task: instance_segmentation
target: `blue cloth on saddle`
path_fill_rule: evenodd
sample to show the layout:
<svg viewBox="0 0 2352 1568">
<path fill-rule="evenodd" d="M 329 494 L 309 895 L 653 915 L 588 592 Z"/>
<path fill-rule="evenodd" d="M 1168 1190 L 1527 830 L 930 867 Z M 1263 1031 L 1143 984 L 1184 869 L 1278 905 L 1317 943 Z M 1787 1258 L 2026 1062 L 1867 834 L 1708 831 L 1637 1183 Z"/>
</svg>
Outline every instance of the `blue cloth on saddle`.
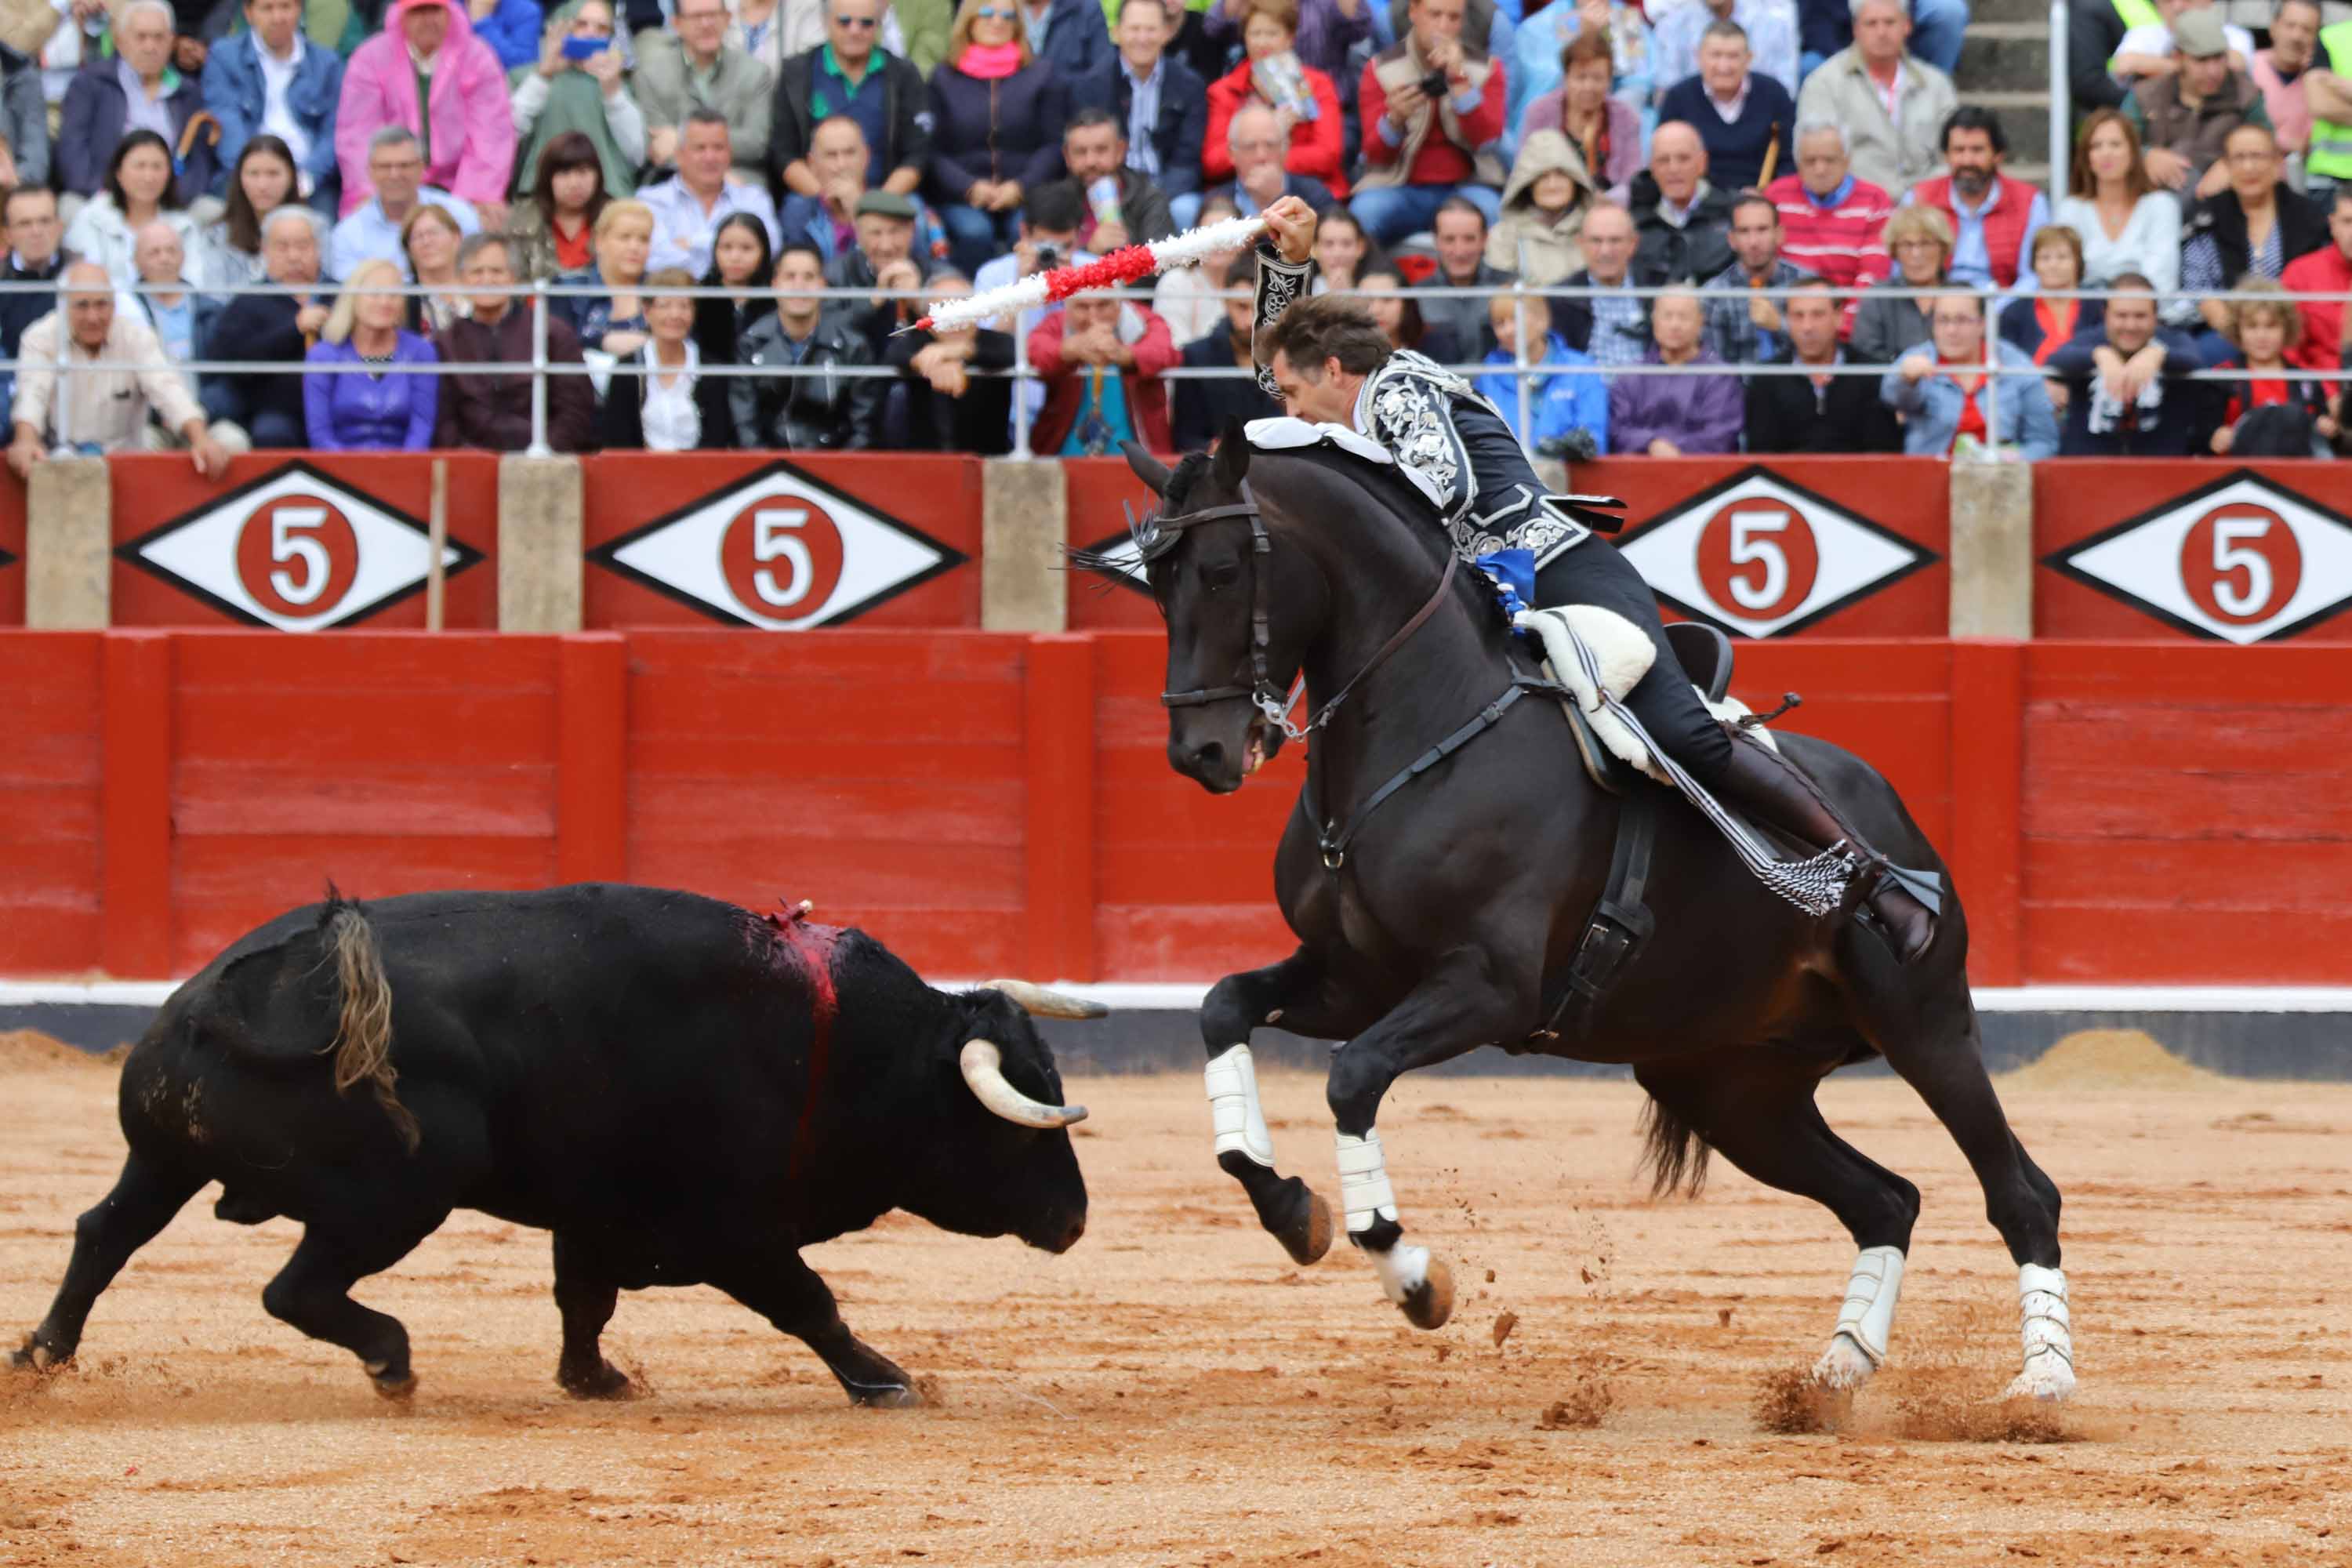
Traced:
<svg viewBox="0 0 2352 1568">
<path fill-rule="evenodd" d="M 1523 547 L 1491 552 L 1477 557 L 1474 564 L 1491 579 L 1507 618 L 1534 607 L 1536 563 L 1533 551 Z M 1522 629 L 1517 635 L 1528 635 Z"/>
</svg>

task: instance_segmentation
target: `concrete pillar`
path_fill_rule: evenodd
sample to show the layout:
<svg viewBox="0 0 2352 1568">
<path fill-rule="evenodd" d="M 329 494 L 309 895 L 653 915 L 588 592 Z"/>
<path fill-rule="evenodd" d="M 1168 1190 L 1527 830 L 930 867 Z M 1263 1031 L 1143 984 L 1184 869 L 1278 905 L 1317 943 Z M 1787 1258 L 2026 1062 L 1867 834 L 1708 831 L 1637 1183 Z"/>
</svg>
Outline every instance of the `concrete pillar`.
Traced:
<svg viewBox="0 0 2352 1568">
<path fill-rule="evenodd" d="M 1950 507 L 1949 588 L 1949 635 L 1954 637 L 2030 639 L 2033 634 L 2032 479 L 2030 465 L 2011 462 L 1954 461 L 1948 465 Z"/>
<path fill-rule="evenodd" d="M 1067 572 L 1063 552 L 1066 537 L 1067 498 L 1062 464 L 1050 460 L 991 459 L 984 466 L 982 551 L 982 627 L 986 630 L 1055 634 L 1067 628 Z"/>
<path fill-rule="evenodd" d="M 510 454 L 500 458 L 499 491 L 499 626 L 501 631 L 548 634 L 572 633 L 582 629 L 583 605 L 584 498 L 582 467 L 576 456 L 532 458 Z"/>
<path fill-rule="evenodd" d="M 110 471 L 102 458 L 82 458 L 44 461 L 34 468 L 26 491 L 26 625 L 33 629 L 105 629 L 110 624 Z"/>
</svg>

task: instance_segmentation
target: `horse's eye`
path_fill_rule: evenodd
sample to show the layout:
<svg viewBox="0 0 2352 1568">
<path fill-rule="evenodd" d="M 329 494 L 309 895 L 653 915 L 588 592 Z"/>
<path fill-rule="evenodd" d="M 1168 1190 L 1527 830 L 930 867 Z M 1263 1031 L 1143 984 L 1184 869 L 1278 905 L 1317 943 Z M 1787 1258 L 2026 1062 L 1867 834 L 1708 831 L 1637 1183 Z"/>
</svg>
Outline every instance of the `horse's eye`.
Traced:
<svg viewBox="0 0 2352 1568">
<path fill-rule="evenodd" d="M 1203 584 L 1212 592 L 1231 585 L 1239 578 L 1239 569 L 1238 564 L 1229 562 L 1209 566 L 1203 573 Z"/>
</svg>

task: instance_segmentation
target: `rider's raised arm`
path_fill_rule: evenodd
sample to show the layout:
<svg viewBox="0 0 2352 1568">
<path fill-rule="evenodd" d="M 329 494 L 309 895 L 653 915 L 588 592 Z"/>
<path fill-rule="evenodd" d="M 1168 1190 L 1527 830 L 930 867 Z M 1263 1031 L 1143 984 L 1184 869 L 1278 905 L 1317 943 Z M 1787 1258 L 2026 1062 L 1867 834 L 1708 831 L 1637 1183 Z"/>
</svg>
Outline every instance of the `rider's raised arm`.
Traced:
<svg viewBox="0 0 2352 1568">
<path fill-rule="evenodd" d="M 1261 240 L 1255 249 L 1257 264 L 1253 352 L 1258 385 L 1266 395 L 1279 400 L 1281 394 L 1267 363 L 1255 359 L 1255 331 L 1278 320 L 1296 300 L 1307 295 L 1317 264 L 1311 259 L 1295 263 L 1284 259 L 1268 241 Z"/>
</svg>

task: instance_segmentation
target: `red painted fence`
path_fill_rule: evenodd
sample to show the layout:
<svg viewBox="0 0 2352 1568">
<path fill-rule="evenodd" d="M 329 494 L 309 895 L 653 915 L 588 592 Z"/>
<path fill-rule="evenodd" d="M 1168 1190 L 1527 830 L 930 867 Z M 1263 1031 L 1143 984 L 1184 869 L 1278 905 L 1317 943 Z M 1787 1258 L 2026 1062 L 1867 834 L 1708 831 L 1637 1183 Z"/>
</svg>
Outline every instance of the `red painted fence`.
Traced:
<svg viewBox="0 0 2352 1568">
<path fill-rule="evenodd" d="M 1288 951 L 1271 892 L 1270 856 L 1300 776 L 1296 747 L 1235 797 L 1213 798 L 1166 768 L 1158 636 L 841 633 L 817 639 L 661 630 L 558 637 L 359 633 L 292 639 L 260 632 L 50 633 L 0 631 L 14 721 L 0 775 L 0 974 L 186 974 L 242 931 L 335 881 L 356 895 L 608 877 L 693 888 L 752 905 L 811 896 L 829 918 L 861 922 L 931 974 L 1202 980 Z M 2335 982 L 2352 927 L 2352 811 L 2338 784 L 2352 737 L 2352 658 L 2338 648 L 1809 640 L 1744 647 L 1737 690 L 1759 708 L 1801 689 L 1802 728 L 1863 752 L 1890 774 L 1948 861 L 1970 911 L 1978 982 Z"/>
</svg>

